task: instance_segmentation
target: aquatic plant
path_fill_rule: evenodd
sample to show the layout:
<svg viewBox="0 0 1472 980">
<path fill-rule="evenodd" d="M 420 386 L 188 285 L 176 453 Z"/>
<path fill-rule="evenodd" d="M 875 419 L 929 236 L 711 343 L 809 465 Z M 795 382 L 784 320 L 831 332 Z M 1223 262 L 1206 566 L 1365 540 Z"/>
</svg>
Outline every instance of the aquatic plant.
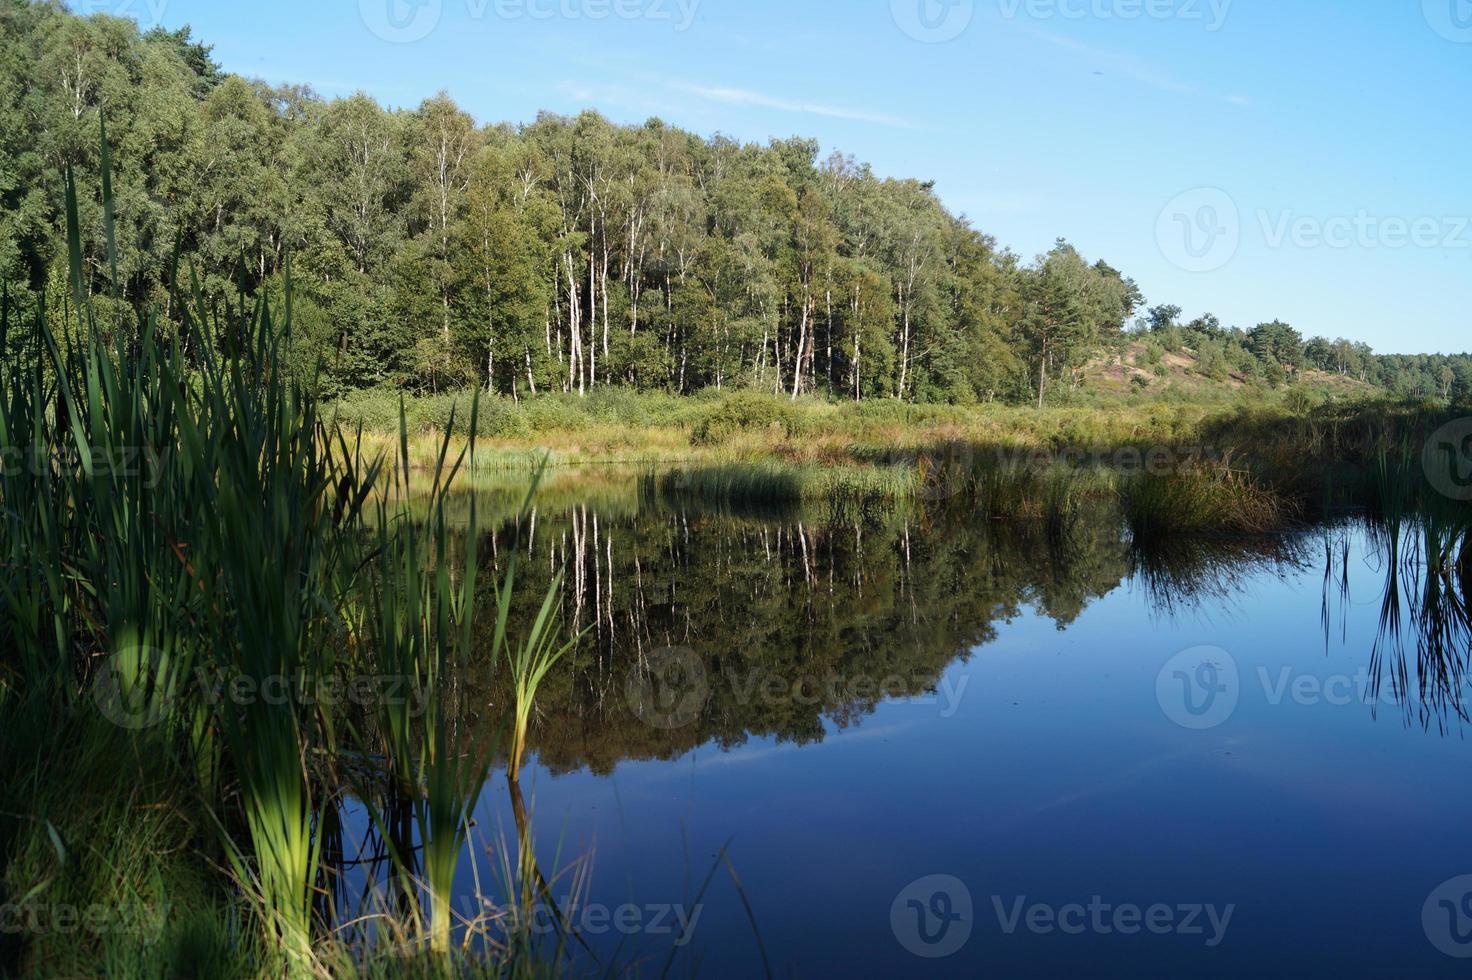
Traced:
<svg viewBox="0 0 1472 980">
<path fill-rule="evenodd" d="M 164 340 L 146 306 L 126 313 L 116 275 L 108 316 L 99 315 L 87 290 L 75 183 L 66 183 L 70 283 L 62 318 L 41 306 L 29 325 L 16 325 L 4 289 L 0 294 L 0 577 L 0 714 L 8 744 L 28 751 L 0 792 L 0 895 L 26 900 L 55 882 L 48 852 L 67 873 L 113 883 L 126 865 L 98 866 L 111 851 L 76 846 L 83 835 L 128 855 L 123 883 L 160 906 L 160 932 L 181 944 L 131 962 L 144 974 L 169 972 L 165 961 L 203 962 L 225 947 L 250 954 L 261 973 L 321 974 L 326 954 L 338 959 L 324 850 L 340 851 L 340 805 L 365 770 L 388 770 L 412 805 L 414 833 L 395 854 L 401 878 L 411 877 L 421 851 L 430 913 L 383 925 L 382 936 L 408 935 L 442 957 L 451 949 L 453 880 L 497 741 L 460 730 L 454 678 L 469 660 L 478 623 L 475 504 L 465 534 L 450 531 L 445 494 L 473 442 L 451 463 L 447 430 L 424 512 L 404 418 L 392 473 L 322 414 L 310 382 L 287 367 L 293 317 L 289 271 L 280 308 L 264 296 L 209 303 L 194 277 L 177 277 L 170 303 L 179 334 Z M 494 656 L 516 648 L 544 673 L 557 646 L 555 617 L 544 617 L 525 635 L 507 619 L 516 579 L 509 573 L 498 587 Z M 43 776 L 49 766 L 127 774 L 145 757 L 154 776 L 146 783 L 103 792 L 103 806 L 90 805 L 98 787 Z M 379 698 L 365 709 L 329 696 L 357 677 L 409 679 L 423 699 Z M 102 209 L 110 268 L 117 268 L 104 132 Z M 520 710 L 529 714 L 536 684 L 529 684 Z M 3 960 L 23 969 L 25 949 Z"/>
<path fill-rule="evenodd" d="M 1136 539 L 1203 533 L 1266 534 L 1282 530 L 1295 514 L 1294 505 L 1261 486 L 1250 474 L 1226 464 L 1211 466 L 1192 466 L 1165 473 L 1141 473 L 1123 482 L 1120 499 L 1126 524 Z"/>
</svg>

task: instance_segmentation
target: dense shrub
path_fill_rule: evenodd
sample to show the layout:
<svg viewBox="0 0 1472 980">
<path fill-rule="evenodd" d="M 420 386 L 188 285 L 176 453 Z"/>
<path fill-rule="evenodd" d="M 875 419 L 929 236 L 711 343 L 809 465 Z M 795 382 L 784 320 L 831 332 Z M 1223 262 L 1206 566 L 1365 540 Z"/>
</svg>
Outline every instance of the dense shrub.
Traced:
<svg viewBox="0 0 1472 980">
<path fill-rule="evenodd" d="M 747 393 L 740 393 L 728 397 L 711 408 L 695 424 L 691 437 L 692 443 L 698 446 L 721 445 L 737 434 L 764 431 L 778 437 L 792 437 L 801 433 L 802 420 L 799 410 L 793 403 L 776 397 Z"/>
</svg>

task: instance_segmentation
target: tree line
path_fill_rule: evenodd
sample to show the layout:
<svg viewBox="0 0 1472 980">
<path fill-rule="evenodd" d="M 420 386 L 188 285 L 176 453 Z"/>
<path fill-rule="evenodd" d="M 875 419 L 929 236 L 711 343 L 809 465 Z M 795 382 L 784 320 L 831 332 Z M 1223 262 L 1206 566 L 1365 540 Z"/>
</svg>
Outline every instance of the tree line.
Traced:
<svg viewBox="0 0 1472 980">
<path fill-rule="evenodd" d="M 1291 382 L 1302 370 L 1311 369 L 1381 387 L 1401 397 L 1464 402 L 1472 399 L 1472 356 L 1435 354 L 1393 355 L 1376 354 L 1367 344 L 1342 338 L 1304 337 L 1291 326 L 1276 319 L 1247 330 L 1225 327 L 1210 313 L 1184 323 L 1180 306 L 1163 305 L 1150 308 L 1137 324 L 1139 333 L 1163 350 L 1193 352 L 1198 373 L 1223 381 L 1229 377 L 1276 387 Z"/>
<path fill-rule="evenodd" d="M 167 324 L 173 288 L 196 279 L 208 301 L 230 305 L 260 295 L 279 298 L 292 280 L 294 363 L 319 378 L 326 394 L 381 385 L 428 392 L 476 386 L 513 398 L 615 385 L 685 394 L 714 386 L 849 399 L 894 398 L 922 402 L 1037 401 L 1079 383 L 1087 361 L 1124 338 L 1145 300 L 1132 280 L 1103 261 L 1088 261 L 1067 241 L 1027 262 L 943 207 L 930 182 L 877 177 L 869 167 L 798 137 L 757 144 L 697 136 L 657 120 L 621 127 L 590 111 L 573 118 L 546 114 L 527 124 L 480 125 L 443 93 L 410 110 L 385 108 L 364 94 L 324 100 L 306 86 L 272 85 L 223 72 L 189 30 L 143 32 L 128 18 L 71 15 L 57 0 L 2 0 L 0 26 L 0 276 L 17 304 L 65 297 L 64 188 L 68 168 L 82 187 L 97 187 L 106 122 L 120 250 L 115 283 L 104 237 L 101 197 L 80 200 L 89 283 L 105 322 L 126 334 L 151 309 Z M 1299 366 L 1280 352 L 1260 355 L 1241 335 L 1264 380 Z M 1439 380 L 1439 366 L 1390 370 L 1390 380 L 1411 389 Z M 1358 347 L 1351 358 L 1323 360 L 1370 378 Z M 1234 340 L 1229 330 L 1218 339 L 1226 358 Z"/>
</svg>

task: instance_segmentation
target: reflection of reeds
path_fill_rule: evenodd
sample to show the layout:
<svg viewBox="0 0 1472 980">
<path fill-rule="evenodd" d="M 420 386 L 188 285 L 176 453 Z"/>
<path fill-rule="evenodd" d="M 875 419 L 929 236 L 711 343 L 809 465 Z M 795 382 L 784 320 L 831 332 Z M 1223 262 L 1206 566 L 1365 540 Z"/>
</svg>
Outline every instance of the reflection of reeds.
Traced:
<svg viewBox="0 0 1472 980">
<path fill-rule="evenodd" d="M 450 702 L 453 680 L 469 664 L 478 564 L 475 508 L 473 501 L 462 556 L 454 556 L 442 502 L 466 455 L 449 460 L 449 439 L 444 440 L 425 496 L 430 516 L 426 524 L 391 518 L 387 499 L 379 501 L 375 575 L 368 578 L 368 592 L 363 601 L 369 646 L 379 666 L 389 675 L 407 680 L 412 690 L 423 694 L 424 717 L 417 717 L 417 699 L 382 697 L 377 705 L 377 720 L 398 792 L 410 800 L 430 905 L 426 928 L 433 950 L 443 956 L 449 951 L 452 922 L 451 902 L 455 872 L 468 830 L 469 817 L 481 795 L 494 749 L 494 732 L 457 732 Z M 402 878 L 409 883 L 415 869 L 413 858 L 400 846 L 393 848 Z M 411 478 L 405 452 L 393 472 L 401 497 Z M 471 408 L 470 429 L 475 430 L 476 407 Z M 401 425 L 401 439 L 407 441 L 407 425 Z M 467 452 L 474 455 L 473 439 Z"/>
<path fill-rule="evenodd" d="M 1443 729 L 1451 717 L 1469 720 L 1465 694 L 1472 657 L 1472 612 L 1469 608 L 1468 584 L 1454 565 L 1442 556 L 1458 553 L 1465 547 L 1466 528 L 1425 512 L 1401 512 L 1391 496 L 1379 517 L 1368 522 L 1370 537 L 1383 564 L 1384 581 L 1380 602 L 1379 627 L 1370 662 L 1370 696 L 1378 705 L 1388 680 L 1390 697 L 1427 726 L 1434 722 Z"/>
<path fill-rule="evenodd" d="M 561 576 L 557 576 L 542 605 L 520 642 L 514 645 L 507 638 L 507 624 L 515 582 L 513 553 L 512 565 L 497 596 L 497 621 L 493 642 L 498 655 L 507 657 L 514 689 L 513 700 L 514 719 L 512 724 L 508 776 L 513 784 L 518 781 L 527 746 L 527 733 L 539 688 L 548 671 L 577 644 L 576 638 L 558 646 L 557 626 L 560 608 Z"/>
<path fill-rule="evenodd" d="M 1133 537 L 1129 546 L 1131 574 L 1143 589 L 1152 610 L 1171 617 L 1185 610 L 1199 610 L 1208 605 L 1226 605 L 1242 595 L 1253 577 L 1266 572 L 1280 578 L 1300 572 L 1307 566 L 1304 540 L 1297 536 L 1185 536 L 1161 538 Z"/>
</svg>

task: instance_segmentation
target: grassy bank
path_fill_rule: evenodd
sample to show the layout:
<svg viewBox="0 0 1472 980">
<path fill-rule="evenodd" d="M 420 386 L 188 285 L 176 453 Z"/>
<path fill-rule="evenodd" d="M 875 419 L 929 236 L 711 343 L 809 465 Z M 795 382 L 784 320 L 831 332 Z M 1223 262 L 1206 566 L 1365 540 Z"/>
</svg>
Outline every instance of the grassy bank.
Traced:
<svg viewBox="0 0 1472 980">
<path fill-rule="evenodd" d="M 919 406 L 884 400 L 857 404 L 739 392 L 709 392 L 687 399 L 604 390 L 586 398 L 561 395 L 493 406 L 479 417 L 477 471 L 513 474 L 549 453 L 555 466 L 616 465 L 655 472 L 662 493 L 717 502 L 946 502 L 970 506 L 986 517 L 1057 520 L 1085 499 L 1111 500 L 1138 534 L 1269 532 L 1305 518 L 1373 505 L 1377 474 L 1388 458 L 1419 457 L 1432 433 L 1464 413 L 1443 404 L 1394 402 L 1367 397 L 1339 400 L 1306 399 L 1297 393 L 1201 403 L 1120 401 L 1110 406 L 1038 409 L 1006 406 Z M 412 434 L 407 453 L 420 469 L 432 465 L 441 439 L 440 422 L 470 403 L 468 395 L 406 401 Z M 341 419 L 364 428 L 369 446 L 388 446 L 388 407 L 379 395 L 365 394 L 333 406 Z"/>
</svg>

